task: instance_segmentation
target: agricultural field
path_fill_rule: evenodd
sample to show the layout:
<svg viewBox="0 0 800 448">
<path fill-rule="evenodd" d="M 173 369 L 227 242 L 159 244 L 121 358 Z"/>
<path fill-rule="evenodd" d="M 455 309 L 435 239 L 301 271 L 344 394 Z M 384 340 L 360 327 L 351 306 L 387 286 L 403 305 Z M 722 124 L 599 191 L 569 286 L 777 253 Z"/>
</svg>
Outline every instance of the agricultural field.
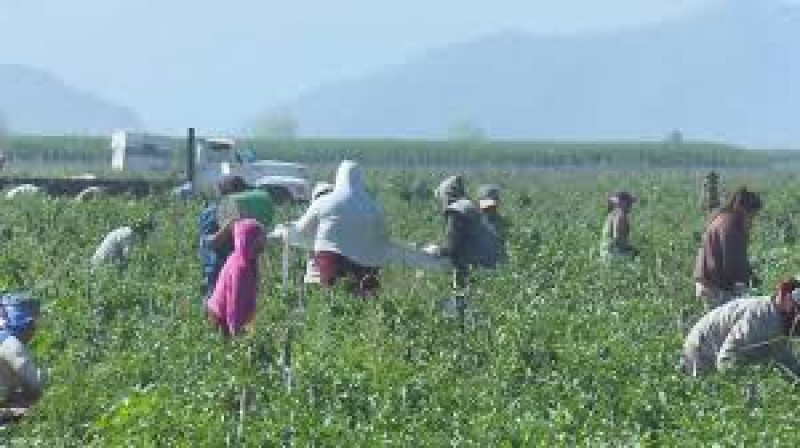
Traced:
<svg viewBox="0 0 800 448">
<path fill-rule="evenodd" d="M 632 169 L 644 167 L 671 168 L 687 168 L 699 166 L 718 167 L 764 167 L 791 162 L 795 164 L 800 160 L 800 153 L 793 151 L 763 151 L 710 142 L 627 141 L 615 142 L 518 141 L 439 141 L 386 139 L 382 140 L 310 139 L 273 140 L 237 138 L 238 146 L 252 150 L 258 158 L 292 161 L 312 165 L 325 165 L 336 164 L 343 158 L 358 160 L 365 165 L 394 169 L 399 166 L 425 169 L 432 166 L 444 166 L 474 169 L 528 167 L 589 167 L 621 167 Z M 20 170 L 33 169 L 40 171 L 45 166 L 82 172 L 86 170 L 102 170 L 111 167 L 110 137 L 58 136 L 10 136 L 1 148 L 11 160 L 8 168 Z M 175 137 L 172 142 L 175 169 L 184 169 L 186 143 L 184 138 Z"/>
<path fill-rule="evenodd" d="M 504 212 L 511 219 L 510 264 L 500 271 L 475 274 L 464 320 L 443 314 L 437 304 L 450 295 L 450 277 L 444 272 L 419 274 L 401 265 L 384 269 L 380 297 L 362 301 L 337 290 L 330 293 L 300 286 L 306 254 L 293 252 L 288 292 L 282 293 L 280 247 L 271 246 L 261 270 L 265 275 L 254 332 L 240 339 L 226 342 L 209 327 L 202 313 L 195 218 L 203 205 L 201 201 L 179 202 L 165 197 L 140 200 L 109 198 L 81 204 L 67 199 L 7 200 L 3 205 L 0 287 L 33 289 L 43 301 L 44 313 L 33 346 L 38 362 L 51 370 L 45 396 L 28 418 L 3 432 L 11 446 L 300 446 L 712 446 L 790 446 L 797 443 L 795 389 L 772 367 L 759 367 L 697 380 L 684 377 L 677 368 L 684 334 L 701 312 L 690 275 L 704 217 L 697 203 L 701 172 L 644 170 L 628 174 L 578 171 L 519 174 L 484 172 L 467 178 L 472 189 L 488 179 L 504 186 Z M 800 212 L 800 183 L 793 175 L 767 171 L 722 171 L 723 189 L 744 184 L 765 193 L 766 208 L 757 220 L 751 252 L 768 294 L 779 277 L 799 273 L 800 258 L 793 232 Z M 431 196 L 407 194 L 411 184 L 433 186 L 443 173 L 369 171 L 371 189 L 383 201 L 395 240 L 420 243 L 435 241 L 442 221 Z M 607 192 L 626 188 L 640 198 L 633 212 L 633 242 L 643 251 L 636 263 L 608 265 L 597 258 Z M 128 271 L 89 271 L 86 261 L 107 231 L 148 213 L 156 217 L 158 228 L 143 247 L 135 251 Z M 281 209 L 281 221 L 299 216 L 300 208 Z"/>
</svg>

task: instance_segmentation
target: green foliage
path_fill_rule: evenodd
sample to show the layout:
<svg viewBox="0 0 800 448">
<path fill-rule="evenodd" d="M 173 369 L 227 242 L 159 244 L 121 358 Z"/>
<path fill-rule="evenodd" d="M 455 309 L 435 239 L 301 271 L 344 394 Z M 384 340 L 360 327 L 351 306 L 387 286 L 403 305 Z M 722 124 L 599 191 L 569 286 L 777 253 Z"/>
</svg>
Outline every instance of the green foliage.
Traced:
<svg viewBox="0 0 800 448">
<path fill-rule="evenodd" d="M 294 139 L 297 135 L 299 124 L 296 118 L 288 111 L 275 111 L 264 116 L 257 120 L 252 129 L 252 134 L 259 138 L 281 140 Z"/>
<path fill-rule="evenodd" d="M 486 131 L 476 123 L 469 120 L 461 120 L 452 124 L 449 128 L 447 133 L 448 139 L 460 142 L 474 142 L 486 140 Z"/>
<path fill-rule="evenodd" d="M 264 133 L 261 138 L 239 140 L 239 145 L 251 149 L 261 158 L 292 161 L 310 164 L 324 164 L 337 163 L 345 157 L 370 165 L 389 168 L 441 166 L 445 167 L 494 168 L 503 167 L 521 169 L 528 167 L 550 168 L 575 167 L 645 168 L 650 167 L 766 167 L 773 158 L 783 164 L 788 160 L 798 161 L 797 153 L 749 151 L 723 144 L 683 141 L 678 147 L 670 142 L 614 142 L 488 141 L 481 138 L 460 139 L 448 141 L 399 140 L 295 139 L 275 134 L 266 139 Z M 8 151 L 13 161 L 35 164 L 79 165 L 96 169 L 110 166 L 109 138 L 97 137 L 16 137 L 10 138 Z M 185 142 L 180 138 L 174 138 L 175 167 L 183 167 Z"/>
<path fill-rule="evenodd" d="M 449 276 L 441 272 L 418 277 L 403 266 L 384 269 L 380 298 L 364 301 L 346 295 L 299 288 L 305 254 L 295 253 L 289 298 L 281 296 L 279 247 L 270 247 L 254 334 L 235 341 L 224 341 L 206 323 L 199 294 L 200 271 L 196 257 L 195 219 L 202 203 L 174 203 L 162 197 L 142 202 L 107 198 L 81 204 L 65 200 L 9 200 L 4 210 L 4 266 L 16 265 L 23 283 L 43 298 L 44 316 L 33 347 L 39 363 L 52 371 L 44 399 L 22 423 L 9 430 L 8 437 L 23 446 L 43 445 L 64 446 L 274 446 L 290 439 L 296 446 L 634 446 L 791 446 L 797 438 L 794 417 L 798 401 L 781 377 L 770 367 L 747 369 L 730 376 L 713 375 L 701 381 L 684 377 L 676 367 L 684 333 L 701 311 L 689 276 L 704 218 L 695 202 L 702 175 L 682 172 L 651 172 L 622 177 L 617 173 L 543 173 L 517 176 L 501 173 L 467 177 L 471 188 L 490 180 L 504 186 L 504 210 L 514 225 L 509 243 L 510 265 L 498 272 L 476 274 L 464 326 L 437 311 L 437 302 L 449 295 Z M 782 237 L 786 221 L 798 223 L 800 183 L 790 175 L 721 172 L 726 186 L 743 185 L 766 192 L 766 208 L 754 228 L 752 255 L 758 263 L 767 294 L 778 277 L 797 272 L 800 250 Z M 411 182 L 437 183 L 430 174 L 372 172 L 371 185 L 391 217 L 392 233 L 397 240 L 424 243 L 437 238 L 441 223 L 434 200 L 405 195 Z M 643 250 L 638 262 L 612 266 L 600 262 L 597 256 L 607 191 L 630 190 L 640 198 L 633 213 L 633 242 Z M 159 226 L 146 245 L 135 250 L 128 272 L 87 271 L 86 261 L 107 230 L 153 213 Z M 292 389 L 284 387 L 285 341 L 291 340 Z M 283 219 L 301 211 L 282 209 Z"/>
</svg>

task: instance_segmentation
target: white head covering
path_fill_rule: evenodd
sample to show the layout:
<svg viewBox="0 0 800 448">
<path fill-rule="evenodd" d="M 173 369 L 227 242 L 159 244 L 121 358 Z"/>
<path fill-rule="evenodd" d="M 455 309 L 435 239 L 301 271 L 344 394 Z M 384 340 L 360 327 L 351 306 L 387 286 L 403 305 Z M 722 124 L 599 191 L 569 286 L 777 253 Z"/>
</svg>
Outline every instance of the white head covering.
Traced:
<svg viewBox="0 0 800 448">
<path fill-rule="evenodd" d="M 347 160 L 340 163 L 333 191 L 314 201 L 298 225 L 302 228 L 316 222 L 314 251 L 330 251 L 338 253 L 363 266 L 378 267 L 384 264 L 389 243 L 383 210 L 368 192 L 357 164 Z"/>
</svg>

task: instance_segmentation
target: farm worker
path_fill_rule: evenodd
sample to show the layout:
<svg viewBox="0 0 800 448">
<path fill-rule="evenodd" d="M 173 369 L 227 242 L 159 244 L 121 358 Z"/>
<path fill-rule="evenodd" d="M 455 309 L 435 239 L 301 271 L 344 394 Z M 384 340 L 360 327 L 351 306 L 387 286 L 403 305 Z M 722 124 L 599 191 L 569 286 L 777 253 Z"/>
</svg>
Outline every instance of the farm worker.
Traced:
<svg viewBox="0 0 800 448">
<path fill-rule="evenodd" d="M 441 244 L 427 247 L 426 251 L 440 257 L 447 257 L 454 268 L 454 286 L 460 289 L 466 287 L 469 269 L 474 267 L 495 268 L 499 262 L 498 237 L 496 231 L 482 215 L 477 205 L 467 197 L 466 190 L 462 177 L 458 176 L 451 176 L 443 181 L 435 191 L 435 196 L 440 202 L 444 215 L 445 225 Z"/>
<path fill-rule="evenodd" d="M 629 215 L 633 205 L 636 200 L 630 193 L 623 191 L 612 194 L 608 199 L 608 214 L 604 225 L 601 252 L 603 259 L 609 259 L 615 257 L 633 257 L 638 255 L 638 250 L 630 244 L 630 224 Z"/>
<path fill-rule="evenodd" d="M 697 297 L 705 301 L 707 307 L 712 308 L 728 302 L 741 293 L 747 285 L 758 286 L 758 281 L 748 259 L 748 247 L 749 233 L 753 219 L 763 206 L 759 195 L 744 188 L 740 188 L 730 198 L 723 208 L 712 217 L 703 236 L 696 260 L 694 271 L 694 277 Z"/>
<path fill-rule="evenodd" d="M 321 285 L 332 286 L 340 279 L 346 279 L 348 289 L 362 297 L 373 294 L 379 287 L 378 276 L 381 268 L 387 260 L 387 255 L 390 244 L 384 214 L 380 205 L 369 195 L 357 163 L 345 160 L 341 163 L 338 169 L 333 190 L 311 203 L 303 216 L 289 228 L 290 232 L 298 234 L 300 238 L 313 238 L 314 264 L 319 271 Z"/>
<path fill-rule="evenodd" d="M 314 261 L 313 251 L 311 257 L 307 260 L 306 267 L 306 272 L 304 278 L 304 282 L 307 284 L 319 284 L 321 280 L 320 272 Z M 334 185 L 327 182 L 319 182 L 313 188 L 311 196 L 311 203 L 312 203 L 327 194 L 332 192 L 334 188 Z"/>
<path fill-rule="evenodd" d="M 480 186 L 478 190 L 478 204 L 484 216 L 493 227 L 498 237 L 498 259 L 500 263 L 505 263 L 508 258 L 506 247 L 506 243 L 510 226 L 507 218 L 499 213 L 500 199 L 500 188 L 496 185 L 491 184 Z"/>
<path fill-rule="evenodd" d="M 184 200 L 188 200 L 193 196 L 194 192 L 194 187 L 192 181 L 188 181 L 172 189 L 171 192 L 172 196 Z"/>
<path fill-rule="evenodd" d="M 210 239 L 212 246 L 219 249 L 233 246 L 233 239 L 232 226 L 238 220 L 248 218 L 256 219 L 265 229 L 271 229 L 274 218 L 274 207 L 271 195 L 262 189 L 246 187 L 243 191 L 233 192 L 222 197 L 217 207 L 217 216 L 219 224 L 219 229 Z"/>
<path fill-rule="evenodd" d="M 797 336 L 798 311 L 800 304 L 800 281 L 792 279 L 780 283 L 775 297 L 740 298 L 726 303 L 710 311 L 696 323 L 686 338 L 683 350 L 682 367 L 686 373 L 695 376 L 716 370 L 723 371 L 745 364 L 765 363 L 772 360 L 794 376 L 800 375 L 800 363 L 792 352 L 790 338 Z"/>
<path fill-rule="evenodd" d="M 225 261 L 233 250 L 233 245 L 221 241 L 217 247 L 212 243 L 212 239 L 220 230 L 219 221 L 217 215 L 217 203 L 211 203 L 202 211 L 198 218 L 199 229 L 200 233 L 199 254 L 203 270 L 204 290 L 206 296 L 212 292 L 220 271 Z M 220 180 L 217 186 L 217 191 L 221 197 L 245 191 L 248 187 L 240 176 L 226 176 Z"/>
<path fill-rule="evenodd" d="M 236 221 L 233 225 L 234 250 L 224 263 L 213 291 L 206 303 L 206 307 L 211 319 L 225 336 L 235 336 L 241 333 L 244 328 L 254 320 L 259 281 L 258 257 L 264 251 L 266 243 L 266 233 L 262 225 L 254 219 L 247 218 Z"/>
<path fill-rule="evenodd" d="M 4 408 L 12 408 L 23 411 L 37 401 L 41 396 L 44 383 L 44 376 L 43 371 L 36 367 L 31 354 L 26 346 L 33 337 L 35 330 L 35 323 L 38 316 L 38 302 L 26 294 L 22 293 L 4 293 L 0 299 L 0 399 Z"/>
<path fill-rule="evenodd" d="M 154 230 L 155 225 L 152 219 L 138 219 L 130 226 L 124 226 L 116 229 L 107 234 L 95 252 L 91 259 L 91 263 L 94 267 L 109 263 L 113 263 L 119 267 L 123 267 L 127 264 L 132 247 L 138 242 L 142 241 Z"/>
</svg>

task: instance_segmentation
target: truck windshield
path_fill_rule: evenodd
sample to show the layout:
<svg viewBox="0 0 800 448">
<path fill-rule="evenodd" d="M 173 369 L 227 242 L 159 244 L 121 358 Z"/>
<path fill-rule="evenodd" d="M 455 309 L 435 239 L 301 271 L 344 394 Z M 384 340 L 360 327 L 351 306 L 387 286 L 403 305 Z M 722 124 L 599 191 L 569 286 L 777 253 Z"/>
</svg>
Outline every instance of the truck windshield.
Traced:
<svg viewBox="0 0 800 448">
<path fill-rule="evenodd" d="M 256 160 L 255 155 L 253 151 L 249 149 L 241 149 L 236 152 L 237 161 L 240 163 L 246 164 L 254 162 Z"/>
</svg>

